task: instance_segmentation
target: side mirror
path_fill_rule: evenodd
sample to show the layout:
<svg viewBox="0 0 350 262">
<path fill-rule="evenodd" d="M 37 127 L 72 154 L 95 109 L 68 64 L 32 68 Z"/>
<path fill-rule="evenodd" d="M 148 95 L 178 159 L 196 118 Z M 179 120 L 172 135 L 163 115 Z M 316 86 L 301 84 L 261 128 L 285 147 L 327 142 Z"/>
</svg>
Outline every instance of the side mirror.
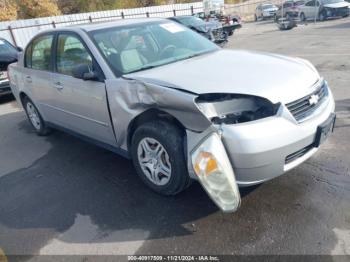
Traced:
<svg viewBox="0 0 350 262">
<path fill-rule="evenodd" d="M 16 47 L 17 51 L 22 52 L 23 52 L 23 48 L 21 47 Z"/>
<path fill-rule="evenodd" d="M 94 71 L 92 69 L 89 65 L 85 64 L 80 64 L 72 69 L 72 71 L 73 77 L 84 80 L 98 80 L 98 74 Z"/>
</svg>

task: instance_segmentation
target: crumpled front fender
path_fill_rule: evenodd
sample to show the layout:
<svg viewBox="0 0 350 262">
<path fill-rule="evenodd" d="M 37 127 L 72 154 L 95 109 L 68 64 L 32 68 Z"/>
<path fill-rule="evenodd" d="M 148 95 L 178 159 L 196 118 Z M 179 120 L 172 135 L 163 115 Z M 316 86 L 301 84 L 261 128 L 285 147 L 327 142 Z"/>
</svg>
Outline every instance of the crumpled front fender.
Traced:
<svg viewBox="0 0 350 262">
<path fill-rule="evenodd" d="M 199 110 L 194 101 L 197 95 L 192 93 L 151 83 L 146 83 L 140 80 L 119 78 L 106 80 L 106 87 L 109 106 L 118 146 L 127 151 L 127 133 L 130 122 L 137 116 L 147 110 L 153 108 L 167 112 L 174 117 L 187 129 L 197 132 L 201 132 L 207 129 L 212 124 Z"/>
</svg>

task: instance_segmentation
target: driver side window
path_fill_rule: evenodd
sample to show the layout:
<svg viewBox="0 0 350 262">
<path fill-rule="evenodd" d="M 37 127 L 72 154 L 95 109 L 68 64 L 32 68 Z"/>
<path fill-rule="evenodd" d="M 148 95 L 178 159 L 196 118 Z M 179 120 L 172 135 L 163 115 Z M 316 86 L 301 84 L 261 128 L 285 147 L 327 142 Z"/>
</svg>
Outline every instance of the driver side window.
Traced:
<svg viewBox="0 0 350 262">
<path fill-rule="evenodd" d="M 315 6 L 315 0 L 313 0 L 308 2 L 307 1 L 306 6 Z"/>
<path fill-rule="evenodd" d="M 92 69 L 92 58 L 79 38 L 73 35 L 69 34 L 61 34 L 58 36 L 57 49 L 57 55 L 56 64 L 57 72 L 62 74 L 69 75 L 73 76 L 73 72 L 72 72 L 74 68 L 80 65 L 87 65 Z"/>
</svg>

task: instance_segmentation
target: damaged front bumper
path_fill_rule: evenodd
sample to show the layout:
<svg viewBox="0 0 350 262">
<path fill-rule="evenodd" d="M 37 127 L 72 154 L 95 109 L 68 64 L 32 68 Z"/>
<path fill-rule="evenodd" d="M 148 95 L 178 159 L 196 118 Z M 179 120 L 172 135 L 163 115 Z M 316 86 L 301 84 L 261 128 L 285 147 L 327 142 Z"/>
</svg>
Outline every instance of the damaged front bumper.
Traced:
<svg viewBox="0 0 350 262">
<path fill-rule="evenodd" d="M 240 197 L 237 187 L 256 185 L 281 175 L 302 163 L 314 154 L 319 147 L 314 144 L 318 127 L 333 115 L 335 104 L 330 92 L 329 97 L 313 114 L 311 118 L 302 123 L 297 123 L 293 118 L 286 107 L 282 106 L 277 115 L 255 121 L 238 124 L 211 125 L 205 132 L 194 132 L 187 130 L 188 168 L 191 177 L 199 181 L 213 201 L 225 212 L 234 212 L 239 207 Z"/>
</svg>

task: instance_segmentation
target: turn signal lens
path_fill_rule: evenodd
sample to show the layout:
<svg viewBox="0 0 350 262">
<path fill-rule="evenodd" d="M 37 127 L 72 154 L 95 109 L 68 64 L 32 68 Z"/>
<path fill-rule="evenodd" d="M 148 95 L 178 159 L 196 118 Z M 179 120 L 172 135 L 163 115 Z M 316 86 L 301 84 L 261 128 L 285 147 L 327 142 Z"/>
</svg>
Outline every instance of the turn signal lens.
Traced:
<svg viewBox="0 0 350 262">
<path fill-rule="evenodd" d="M 196 175 L 209 175 L 213 172 L 217 171 L 218 167 L 217 161 L 216 160 L 212 154 L 208 152 L 200 152 L 197 157 L 195 161 L 195 167 L 194 167 Z"/>
</svg>

